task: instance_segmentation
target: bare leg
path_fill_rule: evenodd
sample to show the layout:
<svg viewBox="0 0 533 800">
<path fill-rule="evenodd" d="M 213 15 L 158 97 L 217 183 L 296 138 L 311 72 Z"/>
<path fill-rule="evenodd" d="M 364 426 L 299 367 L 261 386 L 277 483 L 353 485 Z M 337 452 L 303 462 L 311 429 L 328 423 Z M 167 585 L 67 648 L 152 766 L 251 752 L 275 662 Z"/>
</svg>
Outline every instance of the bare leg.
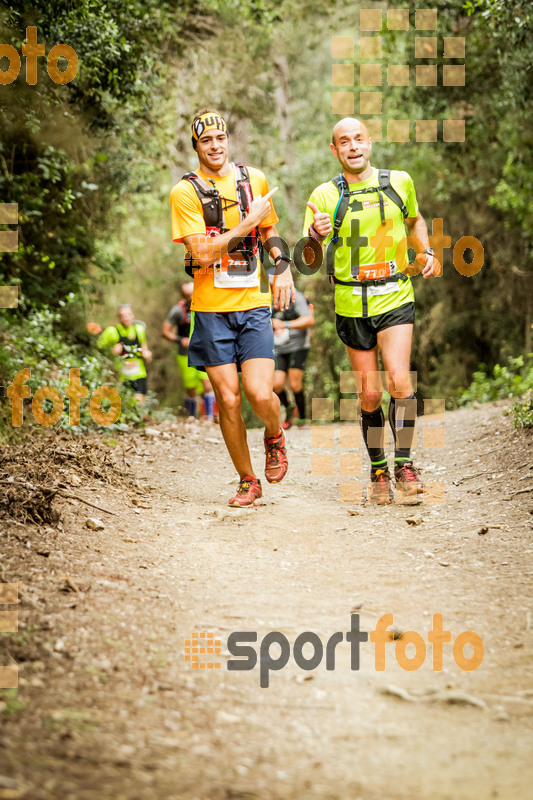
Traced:
<svg viewBox="0 0 533 800">
<path fill-rule="evenodd" d="M 251 358 L 241 364 L 244 393 L 251 404 L 254 411 L 265 425 L 265 436 L 269 438 L 277 436 L 281 430 L 280 413 L 280 400 L 273 390 L 274 380 L 274 360 L 266 358 Z"/>
<path fill-rule="evenodd" d="M 362 411 L 372 412 L 378 409 L 381 403 L 382 397 L 382 392 L 379 385 L 378 374 L 379 366 L 377 352 L 377 346 L 368 351 L 358 350 L 346 346 L 352 370 L 361 374 L 362 378 L 362 390 L 359 396 Z"/>
<path fill-rule="evenodd" d="M 280 370 L 276 370 L 274 374 L 274 391 L 277 393 L 281 392 L 285 387 L 285 383 L 287 375 L 284 371 Z"/>
<path fill-rule="evenodd" d="M 410 376 L 410 360 L 413 330 L 413 325 L 409 323 L 391 327 L 377 333 L 378 345 L 382 355 L 384 366 L 389 374 L 389 385 L 388 390 L 392 397 L 399 398 L 408 398 L 413 392 Z"/>
<path fill-rule="evenodd" d="M 416 422 L 416 400 L 414 396 L 409 370 L 413 328 L 413 324 L 404 324 L 385 329 L 378 334 L 378 345 L 381 350 L 384 364 L 389 374 L 389 390 L 391 397 L 388 416 L 395 443 L 395 464 L 398 466 L 410 461 L 410 455 Z M 409 481 L 403 483 L 401 488 L 410 494 L 422 491 L 422 484 L 417 474 L 410 474 Z"/>
<path fill-rule="evenodd" d="M 246 430 L 241 413 L 241 394 L 236 363 L 206 367 L 208 376 L 216 396 L 219 414 L 219 424 L 231 459 L 241 479 L 247 476 L 256 477 L 252 467 L 247 440 Z"/>
<path fill-rule="evenodd" d="M 304 370 L 299 369 L 295 368 L 290 368 L 288 371 L 288 380 L 291 390 L 295 393 L 302 391 L 303 382 Z"/>
</svg>

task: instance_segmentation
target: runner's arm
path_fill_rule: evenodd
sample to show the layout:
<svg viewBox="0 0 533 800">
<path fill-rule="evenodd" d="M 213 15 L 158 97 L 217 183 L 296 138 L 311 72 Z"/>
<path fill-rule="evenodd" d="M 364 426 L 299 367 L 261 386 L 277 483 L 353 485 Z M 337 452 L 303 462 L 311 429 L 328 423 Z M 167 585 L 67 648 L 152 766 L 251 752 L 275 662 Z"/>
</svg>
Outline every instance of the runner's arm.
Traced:
<svg viewBox="0 0 533 800">
<path fill-rule="evenodd" d="M 416 260 L 420 263 L 424 263 L 423 269 L 421 270 L 423 278 L 438 277 L 442 275 L 442 265 L 434 255 L 428 255 L 425 251 L 430 249 L 430 245 L 427 226 L 423 217 L 419 211 L 416 217 L 407 217 L 405 221 L 409 236 L 415 237 L 422 243 L 422 249 L 418 251 Z"/>
<path fill-rule="evenodd" d="M 142 357 L 146 362 L 150 363 L 152 360 L 152 354 L 150 350 L 148 348 L 146 342 L 142 342 L 144 343 L 141 343 L 141 349 Z"/>
<path fill-rule="evenodd" d="M 174 343 L 178 341 L 179 337 L 174 331 L 176 326 L 167 320 L 163 322 L 162 332 L 161 333 L 162 337 Z"/>
<path fill-rule="evenodd" d="M 276 309 L 282 311 L 289 307 L 290 303 L 295 300 L 295 289 L 289 262 L 281 259 L 276 266 L 272 287 L 273 302 Z M 279 239 L 275 225 L 259 228 L 261 238 L 269 254 L 273 260 L 282 253 L 281 249 L 275 245 L 270 246 L 269 239 Z"/>
<path fill-rule="evenodd" d="M 212 265 L 215 261 L 228 253 L 228 249 L 240 241 L 255 228 L 270 214 L 272 209 L 270 201 L 271 196 L 277 191 L 278 187 L 275 187 L 264 196 L 259 195 L 252 201 L 248 215 L 234 227 L 228 231 L 213 237 L 209 237 L 204 234 L 196 234 L 183 237 L 183 241 L 197 265 L 202 268 L 206 268 Z"/>
<path fill-rule="evenodd" d="M 109 350 L 114 355 L 120 355 L 123 349 L 120 343 L 120 336 L 115 326 L 109 326 L 102 332 L 97 341 L 97 347 L 101 350 Z"/>
<path fill-rule="evenodd" d="M 405 220 L 409 235 L 418 238 L 422 244 L 423 250 L 430 247 L 427 226 L 424 219 L 419 211 L 417 217 L 407 217 Z"/>
<path fill-rule="evenodd" d="M 313 264 L 316 257 L 316 250 L 323 248 L 323 244 L 333 229 L 330 214 L 326 212 L 321 212 L 319 208 L 310 200 L 308 201 L 304 225 L 304 243 L 302 255 L 306 264 Z"/>
<path fill-rule="evenodd" d="M 148 363 L 150 363 L 152 359 L 152 354 L 148 347 L 146 339 L 146 333 L 144 327 L 135 325 L 135 329 L 139 338 L 139 342 L 141 351 L 141 355 L 143 359 Z"/>
<path fill-rule="evenodd" d="M 317 206 L 313 202 L 309 201 L 306 206 L 311 210 L 314 219 L 309 227 L 309 238 L 317 239 L 323 241 L 332 232 L 333 228 L 330 214 L 326 212 L 321 212 Z"/>
<path fill-rule="evenodd" d="M 314 326 L 314 315 L 304 316 L 286 322 L 285 321 L 273 318 L 272 322 L 274 329 L 281 329 L 286 327 L 292 330 L 297 330 L 310 328 Z"/>
</svg>

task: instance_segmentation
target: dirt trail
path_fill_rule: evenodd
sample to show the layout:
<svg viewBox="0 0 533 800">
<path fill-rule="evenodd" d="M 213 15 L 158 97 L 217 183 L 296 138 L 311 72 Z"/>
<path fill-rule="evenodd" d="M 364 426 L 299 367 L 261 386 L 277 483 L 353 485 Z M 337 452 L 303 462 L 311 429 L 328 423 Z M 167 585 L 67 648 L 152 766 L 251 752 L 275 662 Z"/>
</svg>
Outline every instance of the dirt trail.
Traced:
<svg viewBox="0 0 533 800">
<path fill-rule="evenodd" d="M 236 482 L 218 429 L 199 428 L 186 439 L 172 432 L 131 437 L 130 464 L 146 494 L 86 484 L 75 491 L 117 515 L 101 514 L 72 500 L 62 501 L 63 530 L 27 528 L 7 523 L 2 526 L 3 581 L 22 581 L 19 634 L 1 634 L 2 654 L 19 662 L 20 685 L 16 699 L 6 694 L 0 744 L 0 798 L 83 800 L 226 800 L 282 799 L 449 800 L 531 797 L 533 712 L 531 603 L 533 493 L 519 491 L 533 487 L 533 436 L 513 432 L 499 405 L 446 413 L 446 448 L 418 452 L 425 479 L 446 482 L 445 504 L 377 508 L 339 502 L 338 479 L 311 475 L 312 431 L 289 430 L 290 472 L 282 485 L 266 488 L 263 508 L 235 511 L 225 505 Z M 386 671 L 374 669 L 374 644 L 361 644 L 361 669 L 350 670 L 350 646 L 345 640 L 337 646 L 335 671 L 299 669 L 292 656 L 284 669 L 270 673 L 270 688 L 259 688 L 260 671 L 228 671 L 227 638 L 232 631 L 257 631 L 259 643 L 269 631 L 281 631 L 291 644 L 304 631 L 316 631 L 324 645 L 333 633 L 350 631 L 350 612 L 359 613 L 361 630 L 372 631 L 381 615 L 392 612 L 397 629 L 419 632 L 426 641 L 434 613 L 440 613 L 453 641 L 463 630 L 475 631 L 484 642 L 484 661 L 476 671 L 462 671 L 453 660 L 452 644 L 444 644 L 443 671 L 433 671 L 430 644 L 423 667 L 410 673 L 396 663 L 394 642 L 386 645 Z M 184 659 L 184 642 L 195 632 L 212 632 L 221 642 L 220 669 L 193 669 Z M 262 463 L 261 431 L 249 433 L 257 469 Z M 87 530 L 85 519 L 102 516 L 105 530 Z"/>
</svg>

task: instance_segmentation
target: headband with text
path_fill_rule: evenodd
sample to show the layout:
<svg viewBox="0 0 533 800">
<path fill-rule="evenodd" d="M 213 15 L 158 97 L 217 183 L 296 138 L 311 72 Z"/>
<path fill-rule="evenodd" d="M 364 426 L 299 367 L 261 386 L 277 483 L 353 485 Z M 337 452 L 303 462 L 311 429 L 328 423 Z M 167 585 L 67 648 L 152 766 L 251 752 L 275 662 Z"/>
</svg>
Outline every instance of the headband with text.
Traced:
<svg viewBox="0 0 533 800">
<path fill-rule="evenodd" d="M 192 143 L 194 148 L 196 149 L 196 144 L 201 135 L 205 132 L 211 130 L 218 130 L 224 133 L 227 133 L 227 127 L 223 118 L 218 114 L 214 112 L 206 112 L 195 118 L 192 124 Z"/>
</svg>

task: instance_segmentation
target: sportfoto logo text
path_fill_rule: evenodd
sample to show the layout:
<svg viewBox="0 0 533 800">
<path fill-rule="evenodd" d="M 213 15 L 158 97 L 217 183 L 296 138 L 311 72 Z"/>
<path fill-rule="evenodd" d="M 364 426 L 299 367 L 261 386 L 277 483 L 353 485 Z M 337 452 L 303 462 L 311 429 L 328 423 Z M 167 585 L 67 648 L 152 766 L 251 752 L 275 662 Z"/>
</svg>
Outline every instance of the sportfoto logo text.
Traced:
<svg viewBox="0 0 533 800">
<path fill-rule="evenodd" d="M 394 622 L 393 613 L 387 613 L 379 619 L 374 630 L 370 632 L 360 630 L 358 613 L 351 615 L 351 629 L 344 634 L 340 631 L 332 634 L 324 645 L 319 635 L 311 631 L 305 631 L 297 636 L 292 646 L 292 656 L 297 666 L 302 670 L 311 671 L 319 667 L 325 657 L 325 669 L 332 672 L 336 666 L 337 646 L 346 640 L 350 645 L 350 667 L 352 671 L 360 670 L 360 645 L 369 641 L 374 645 L 374 667 L 376 671 L 385 671 L 387 662 L 387 652 L 389 659 L 395 658 L 397 664 L 406 671 L 417 671 L 425 662 L 428 649 L 424 637 L 416 631 L 405 631 L 395 639 L 395 634 L 389 628 Z M 270 673 L 282 670 L 289 662 L 291 654 L 291 644 L 285 635 L 278 631 L 269 632 L 260 640 L 259 651 L 251 645 L 259 640 L 256 631 L 231 632 L 227 640 L 227 649 L 234 658 L 227 661 L 227 671 L 249 671 L 255 669 L 259 662 L 259 683 L 261 688 L 268 688 L 270 684 Z M 484 646 L 481 637 L 473 631 L 468 630 L 460 633 L 453 641 L 452 654 L 455 665 L 464 671 L 473 671 L 481 665 L 484 655 Z M 193 669 L 220 669 L 220 662 L 200 660 L 200 656 L 220 653 L 220 640 L 213 640 L 213 633 L 195 632 L 185 643 L 185 661 L 190 662 Z M 431 645 L 433 671 L 443 670 L 444 645 L 452 642 L 452 632 L 444 629 L 442 614 L 435 613 L 433 617 L 433 627 L 427 634 L 427 642 Z M 394 641 L 394 651 L 386 646 Z M 470 655 L 465 655 L 465 649 L 469 645 Z"/>
<path fill-rule="evenodd" d="M 78 58 L 76 52 L 71 46 L 64 44 L 57 44 L 51 48 L 48 54 L 46 64 L 49 77 L 57 84 L 63 85 L 69 83 L 76 77 L 78 69 Z M 26 59 L 26 66 L 25 75 L 27 84 L 34 86 L 37 82 L 37 58 L 45 56 L 45 45 L 37 42 L 37 28 L 29 25 L 26 29 L 26 42 L 21 45 L 22 54 Z M 17 50 L 14 46 L 7 44 L 0 44 L 0 85 L 8 85 L 14 82 L 21 72 L 21 59 Z M 60 70 L 58 64 L 60 58 L 66 59 L 67 64 L 65 70 Z M 3 57 L 8 60 L 9 64 L 7 70 L 1 67 Z"/>
</svg>

